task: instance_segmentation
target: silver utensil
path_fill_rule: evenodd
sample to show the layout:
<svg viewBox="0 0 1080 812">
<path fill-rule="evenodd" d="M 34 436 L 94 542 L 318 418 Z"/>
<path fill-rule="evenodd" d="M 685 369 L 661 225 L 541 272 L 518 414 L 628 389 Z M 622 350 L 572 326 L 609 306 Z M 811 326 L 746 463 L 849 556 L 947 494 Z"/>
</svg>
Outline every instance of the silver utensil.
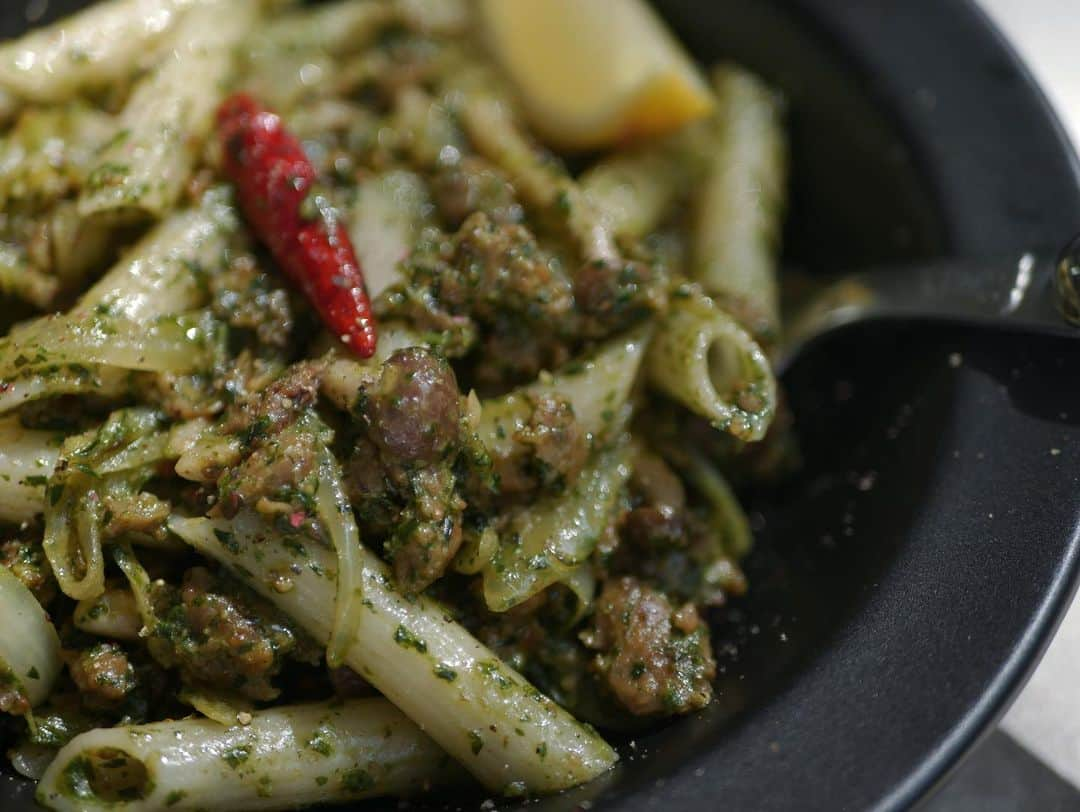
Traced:
<svg viewBox="0 0 1080 812">
<path fill-rule="evenodd" d="M 782 373 L 814 343 L 827 334 L 856 323 L 875 321 L 935 322 L 1043 334 L 1075 334 L 1080 323 L 1080 235 L 1058 255 L 1028 252 L 1007 263 L 984 263 L 946 259 L 903 266 L 879 268 L 846 276 L 826 287 L 790 319 L 785 339 L 776 358 L 777 371 Z"/>
</svg>

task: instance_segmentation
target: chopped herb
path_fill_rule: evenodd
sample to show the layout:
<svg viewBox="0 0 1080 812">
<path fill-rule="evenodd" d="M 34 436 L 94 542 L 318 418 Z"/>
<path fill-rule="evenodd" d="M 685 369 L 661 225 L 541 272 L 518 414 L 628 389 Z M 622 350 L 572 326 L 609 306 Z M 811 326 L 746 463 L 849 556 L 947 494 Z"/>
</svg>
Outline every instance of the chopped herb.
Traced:
<svg viewBox="0 0 1080 812">
<path fill-rule="evenodd" d="M 213 532 L 215 536 L 225 549 L 233 555 L 239 555 L 241 551 L 240 544 L 236 541 L 233 533 L 215 528 Z"/>
<path fill-rule="evenodd" d="M 427 653 L 427 645 L 425 641 L 417 637 L 407 628 L 403 625 L 399 624 L 394 635 L 394 641 L 400 645 L 407 648 L 412 648 L 421 653 Z"/>
<path fill-rule="evenodd" d="M 434 667 L 434 672 L 437 677 L 448 682 L 454 682 L 457 678 L 457 673 L 455 670 L 444 664 L 440 663 Z"/>
<path fill-rule="evenodd" d="M 307 747 L 317 753 L 328 758 L 333 752 L 333 733 L 327 726 L 323 725 L 316 729 L 307 742 Z"/>
<path fill-rule="evenodd" d="M 231 768 L 236 769 L 241 765 L 247 761 L 251 754 L 251 748 L 247 745 L 238 745 L 224 752 L 221 756 Z"/>
<path fill-rule="evenodd" d="M 256 796 L 263 798 L 271 797 L 272 793 L 272 780 L 269 775 L 263 774 L 258 780 L 256 790 Z"/>
<path fill-rule="evenodd" d="M 470 742 L 470 747 L 473 754 L 478 755 L 484 747 L 484 741 L 478 730 L 471 730 L 468 734 Z"/>
<path fill-rule="evenodd" d="M 97 797 L 91 783 L 93 768 L 88 758 L 80 756 L 73 759 L 65 768 L 63 772 L 64 788 L 69 795 L 82 800 L 91 800 Z"/>
<path fill-rule="evenodd" d="M 342 788 L 347 792 L 355 794 L 367 791 L 371 789 L 375 786 L 375 782 L 371 775 L 366 771 L 360 768 L 355 768 L 345 773 L 342 778 Z"/>
</svg>

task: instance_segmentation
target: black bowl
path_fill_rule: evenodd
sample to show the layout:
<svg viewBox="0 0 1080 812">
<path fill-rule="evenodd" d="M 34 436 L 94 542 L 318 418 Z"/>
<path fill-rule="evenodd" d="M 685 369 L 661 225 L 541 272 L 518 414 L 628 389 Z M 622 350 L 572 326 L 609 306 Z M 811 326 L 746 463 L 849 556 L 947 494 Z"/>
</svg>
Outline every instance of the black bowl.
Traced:
<svg viewBox="0 0 1080 812">
<path fill-rule="evenodd" d="M 621 744 L 622 764 L 610 775 L 585 788 L 529 806 L 537 810 L 650 809 L 854 810 L 907 808 L 935 788 L 1003 711 L 1039 657 L 1073 593 L 1077 567 L 1080 452 L 1080 361 L 1064 339 L 1020 339 L 975 331 L 915 325 L 861 328 L 823 343 L 786 380 L 800 426 L 807 466 L 795 483 L 756 500 L 757 550 L 749 563 L 753 596 L 716 630 L 722 663 L 718 702 L 706 712 Z M 1080 178 L 1072 149 L 1042 95 L 1011 50 L 974 6 L 963 0 L 658 0 L 666 16 L 703 62 L 732 58 L 762 73 L 789 94 L 794 142 L 793 208 L 788 236 L 788 265 L 832 271 L 942 255 L 997 262 L 1029 253 L 1046 260 L 1080 227 Z M 12 778 L 0 787 L 2 807 L 29 806 L 29 786 Z M 20 3 L 0 14 L 0 33 L 11 36 L 25 26 Z M 50 17 L 83 4 L 52 0 Z M 474 809 L 475 798 L 450 804 Z"/>
</svg>

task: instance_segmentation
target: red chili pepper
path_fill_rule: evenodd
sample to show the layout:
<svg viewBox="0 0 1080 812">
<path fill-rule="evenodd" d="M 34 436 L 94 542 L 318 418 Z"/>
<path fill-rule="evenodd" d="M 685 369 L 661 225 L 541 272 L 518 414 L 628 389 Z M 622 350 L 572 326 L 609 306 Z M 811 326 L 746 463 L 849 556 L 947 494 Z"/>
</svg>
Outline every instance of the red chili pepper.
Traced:
<svg viewBox="0 0 1080 812">
<path fill-rule="evenodd" d="M 315 188 L 316 170 L 303 152 L 300 142 L 285 129 L 279 117 L 261 107 L 246 94 L 236 94 L 225 101 L 218 112 L 218 130 L 224 147 L 226 172 L 237 188 L 240 207 L 259 239 L 266 245 L 281 268 L 311 302 L 328 328 L 359 357 L 371 357 L 376 350 L 377 336 L 363 274 L 348 235 L 326 204 L 319 200 Z"/>
</svg>

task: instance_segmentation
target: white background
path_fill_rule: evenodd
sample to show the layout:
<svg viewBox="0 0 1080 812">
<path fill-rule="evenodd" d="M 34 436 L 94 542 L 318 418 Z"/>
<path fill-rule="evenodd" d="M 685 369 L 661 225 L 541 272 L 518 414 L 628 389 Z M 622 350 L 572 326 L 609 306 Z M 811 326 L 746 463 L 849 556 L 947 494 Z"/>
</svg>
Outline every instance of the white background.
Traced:
<svg viewBox="0 0 1080 812">
<path fill-rule="evenodd" d="M 1062 775 L 1080 787 L 1080 601 L 1076 601 L 1031 681 L 1003 722 L 1003 728 Z M 1080 144 L 1080 0 L 979 0 L 1011 40 L 1043 86 L 1075 140 Z"/>
</svg>

